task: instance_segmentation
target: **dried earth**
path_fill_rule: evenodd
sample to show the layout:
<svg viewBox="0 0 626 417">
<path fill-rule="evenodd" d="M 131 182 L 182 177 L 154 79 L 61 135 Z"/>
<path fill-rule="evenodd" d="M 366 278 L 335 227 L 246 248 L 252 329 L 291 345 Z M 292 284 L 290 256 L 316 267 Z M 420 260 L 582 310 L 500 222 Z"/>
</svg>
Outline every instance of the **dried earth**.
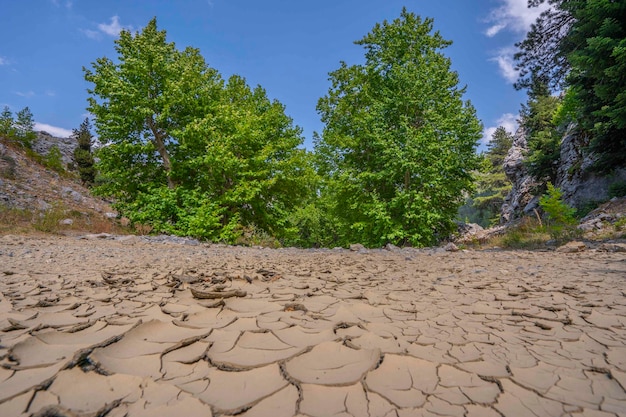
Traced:
<svg viewBox="0 0 626 417">
<path fill-rule="evenodd" d="M 270 249 L 148 242 L 133 236 L 113 238 L 32 237 L 7 235 L 0 238 L 0 416 L 296 416 L 518 416 L 626 416 L 626 255 L 622 252 L 583 251 L 575 253 L 490 250 L 449 252 L 438 249 L 326 250 Z"/>
</svg>

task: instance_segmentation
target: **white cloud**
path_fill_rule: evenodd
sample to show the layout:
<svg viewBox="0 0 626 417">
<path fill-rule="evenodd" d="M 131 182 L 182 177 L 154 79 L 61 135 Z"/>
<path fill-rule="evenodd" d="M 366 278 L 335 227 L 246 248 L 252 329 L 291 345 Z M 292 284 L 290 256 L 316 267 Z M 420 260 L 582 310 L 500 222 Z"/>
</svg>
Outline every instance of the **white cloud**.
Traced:
<svg viewBox="0 0 626 417">
<path fill-rule="evenodd" d="M 132 30 L 132 26 L 124 26 L 120 24 L 120 17 L 116 15 L 110 18 L 110 24 L 102 23 L 97 24 L 97 30 L 87 29 L 79 29 L 86 36 L 91 39 L 98 40 L 102 39 L 103 34 L 115 37 L 117 37 L 121 31 L 125 29 Z"/>
<path fill-rule="evenodd" d="M 18 91 L 14 93 L 17 95 L 26 98 L 30 98 L 35 96 L 35 92 L 31 91 L 24 92 Z"/>
<path fill-rule="evenodd" d="M 0 66 L 5 65 L 9 64 L 8 63 L 5 58 L 4 58 L 0 56 Z"/>
<path fill-rule="evenodd" d="M 485 20 L 492 25 L 485 31 L 486 36 L 493 37 L 501 31 L 506 29 L 519 34 L 523 34 L 527 32 L 531 25 L 543 11 L 550 7 L 545 3 L 537 7 L 527 8 L 527 0 L 500 0 L 501 6 L 491 11 L 489 15 Z"/>
<path fill-rule="evenodd" d="M 120 24 L 119 20 L 119 16 L 116 15 L 111 18 L 111 24 L 106 24 L 102 23 L 98 24 L 98 29 L 102 32 L 108 35 L 113 36 L 118 36 L 121 31 L 124 27 Z"/>
<path fill-rule="evenodd" d="M 73 132 L 70 130 L 62 128 L 43 123 L 35 122 L 34 125 L 34 131 L 44 131 L 56 137 L 66 138 L 71 136 Z"/>
<path fill-rule="evenodd" d="M 503 48 L 498 51 L 494 57 L 490 58 L 490 61 L 497 63 L 499 68 L 500 74 L 506 81 L 512 84 L 516 82 L 519 76 L 519 72 L 515 69 L 514 56 L 515 50 L 512 48 Z"/>
<path fill-rule="evenodd" d="M 88 38 L 95 40 L 98 40 L 102 38 L 101 33 L 101 32 L 93 30 L 85 29 L 80 29 L 81 32 L 85 34 Z"/>
<path fill-rule="evenodd" d="M 507 132 L 511 133 L 515 133 L 518 127 L 517 119 L 515 115 L 511 113 L 504 113 L 501 117 L 497 119 L 495 125 L 485 128 L 483 132 L 483 137 L 480 142 L 482 146 L 486 146 L 492 139 L 492 137 L 497 128 L 501 126 L 505 128 Z"/>
</svg>

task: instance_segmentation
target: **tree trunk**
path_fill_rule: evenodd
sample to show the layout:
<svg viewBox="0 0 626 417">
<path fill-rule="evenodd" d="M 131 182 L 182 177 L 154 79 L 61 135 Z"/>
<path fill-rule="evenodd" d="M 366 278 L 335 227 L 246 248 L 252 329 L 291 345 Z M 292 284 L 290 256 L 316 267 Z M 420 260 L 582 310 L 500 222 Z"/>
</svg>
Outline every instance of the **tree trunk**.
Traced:
<svg viewBox="0 0 626 417">
<path fill-rule="evenodd" d="M 176 186 L 176 184 L 171 177 L 171 169 L 172 171 L 171 160 L 169 154 L 165 146 L 165 142 L 166 134 L 160 131 L 156 125 L 152 117 L 148 117 L 147 122 L 148 126 L 152 132 L 154 137 L 153 142 L 162 159 L 163 163 L 163 168 L 165 171 L 169 189 L 174 189 Z"/>
</svg>

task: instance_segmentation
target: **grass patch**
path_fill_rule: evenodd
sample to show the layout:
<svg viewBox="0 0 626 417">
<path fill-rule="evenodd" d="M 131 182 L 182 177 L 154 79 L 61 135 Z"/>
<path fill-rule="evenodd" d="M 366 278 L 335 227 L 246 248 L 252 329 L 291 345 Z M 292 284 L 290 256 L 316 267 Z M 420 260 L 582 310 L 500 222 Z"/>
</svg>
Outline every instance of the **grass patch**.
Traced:
<svg viewBox="0 0 626 417">
<path fill-rule="evenodd" d="M 538 219 L 531 217 L 523 217 L 517 225 L 510 227 L 504 234 L 491 238 L 486 244 L 489 248 L 494 246 L 513 249 L 525 249 L 530 250 L 534 249 L 545 248 L 551 237 L 546 228 Z"/>
<path fill-rule="evenodd" d="M 0 204 L 0 233 L 11 233 L 20 234 L 37 232 L 49 234 L 60 234 L 76 232 L 87 233 L 129 234 L 131 230 L 113 219 L 109 219 L 100 213 L 94 212 L 82 212 L 78 210 L 66 208 L 62 203 L 56 202 L 50 209 L 34 211 L 16 208 L 9 208 Z M 63 220 L 69 220 L 67 225 Z"/>
</svg>

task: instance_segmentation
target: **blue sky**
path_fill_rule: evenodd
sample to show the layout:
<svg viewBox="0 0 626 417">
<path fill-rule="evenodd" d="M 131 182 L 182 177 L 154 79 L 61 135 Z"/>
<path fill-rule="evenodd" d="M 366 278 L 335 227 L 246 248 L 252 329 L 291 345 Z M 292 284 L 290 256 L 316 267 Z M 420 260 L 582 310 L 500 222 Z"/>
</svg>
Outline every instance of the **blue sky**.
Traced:
<svg viewBox="0 0 626 417">
<path fill-rule="evenodd" d="M 484 125 L 486 139 L 500 124 L 513 131 L 520 104 L 526 100 L 526 93 L 515 91 L 512 85 L 516 77 L 512 62 L 515 42 L 521 40 L 539 10 L 526 8 L 526 0 L 256 0 L 3 0 L 0 19 L 0 107 L 8 106 L 14 113 L 28 105 L 35 117 L 36 129 L 66 137 L 86 116 L 88 82 L 84 81 L 82 67 L 89 67 L 97 58 L 105 56 L 115 60 L 114 41 L 122 28 L 138 31 L 156 15 L 159 28 L 167 31 L 168 41 L 174 41 L 179 50 L 191 46 L 199 49 L 209 65 L 218 70 L 225 79 L 234 73 L 243 76 L 251 86 L 261 85 L 272 99 L 276 99 L 285 105 L 287 114 L 304 130 L 305 146 L 311 149 L 313 131 L 321 132 L 323 126 L 315 109 L 318 99 L 326 94 L 329 88 L 328 73 L 338 67 L 341 60 L 353 65 L 362 62 L 364 49 L 352 43 L 368 33 L 376 23 L 397 18 L 403 6 L 420 16 L 435 18 L 435 28 L 454 45 L 444 50 L 467 90 L 465 98 L 471 101 Z"/>
</svg>

